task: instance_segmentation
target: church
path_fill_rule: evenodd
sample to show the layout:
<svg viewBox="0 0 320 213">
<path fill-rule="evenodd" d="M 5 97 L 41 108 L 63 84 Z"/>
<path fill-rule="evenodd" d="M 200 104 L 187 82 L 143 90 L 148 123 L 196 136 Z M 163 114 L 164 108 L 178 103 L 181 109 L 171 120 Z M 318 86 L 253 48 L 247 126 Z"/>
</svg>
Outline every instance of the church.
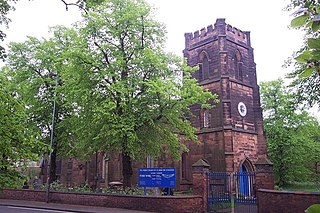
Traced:
<svg viewBox="0 0 320 213">
<path fill-rule="evenodd" d="M 169 158 L 154 161 L 149 159 L 142 163 L 137 162 L 133 163 L 133 183 L 137 183 L 137 168 L 146 166 L 157 167 L 176 167 L 176 180 L 177 190 L 187 190 L 192 188 L 192 165 L 200 159 L 204 160 L 210 167 L 210 172 L 224 172 L 233 173 L 241 171 L 254 173 L 258 170 L 270 170 L 271 163 L 267 157 L 267 149 L 263 126 L 262 110 L 260 104 L 260 95 L 257 81 L 253 50 L 250 39 L 250 32 L 240 30 L 226 23 L 224 19 L 217 19 L 214 25 L 210 25 L 194 32 L 185 34 L 185 48 L 182 53 L 187 60 L 189 66 L 199 66 L 199 70 L 194 73 L 194 77 L 203 88 L 213 93 L 218 94 L 220 102 L 211 109 L 202 108 L 198 105 L 190 106 L 194 116 L 190 119 L 191 124 L 198 129 L 196 133 L 201 143 L 185 142 L 190 151 L 186 153 L 182 153 L 181 160 L 175 161 Z M 61 183 L 68 185 L 80 185 L 86 183 L 94 187 L 99 181 L 99 186 L 106 187 L 111 182 L 121 182 L 122 177 L 121 170 L 121 156 L 115 153 L 111 154 L 97 153 L 89 162 L 82 162 L 71 158 L 57 161 L 57 176 Z M 265 179 L 264 184 L 274 185 L 272 179 Z"/>
</svg>

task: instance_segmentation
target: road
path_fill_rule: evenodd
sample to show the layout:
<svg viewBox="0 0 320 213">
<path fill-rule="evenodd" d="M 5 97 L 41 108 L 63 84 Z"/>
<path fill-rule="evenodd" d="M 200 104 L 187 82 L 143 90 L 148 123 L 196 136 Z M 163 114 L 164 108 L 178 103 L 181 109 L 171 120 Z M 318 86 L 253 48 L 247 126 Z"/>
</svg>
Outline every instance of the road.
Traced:
<svg viewBox="0 0 320 213">
<path fill-rule="evenodd" d="M 150 212 L 142 211 L 130 210 L 126 209 L 110 208 L 93 206 L 73 205 L 54 203 L 50 203 L 31 201 L 18 200 L 0 199 L 0 213 L 148 213 Z"/>
<path fill-rule="evenodd" d="M 57 210 L 43 209 L 27 207 L 9 206 L 0 206 L 0 213 L 76 213 L 73 211 L 65 211 Z"/>
</svg>

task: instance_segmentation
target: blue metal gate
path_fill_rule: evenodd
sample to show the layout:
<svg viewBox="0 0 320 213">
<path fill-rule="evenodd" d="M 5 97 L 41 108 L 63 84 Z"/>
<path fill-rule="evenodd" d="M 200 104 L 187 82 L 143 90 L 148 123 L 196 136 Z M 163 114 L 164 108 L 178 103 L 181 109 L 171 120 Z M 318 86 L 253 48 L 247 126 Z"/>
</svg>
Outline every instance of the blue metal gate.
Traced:
<svg viewBox="0 0 320 213">
<path fill-rule="evenodd" d="M 227 173 L 217 172 L 213 173 L 208 173 L 207 176 L 207 200 L 208 212 L 221 212 L 221 210 L 226 209 L 230 209 L 231 207 L 231 175 Z"/>
<path fill-rule="evenodd" d="M 255 174 L 246 172 L 241 170 L 240 172 L 236 173 L 231 173 L 215 172 L 207 174 L 207 200 L 208 212 L 223 212 L 246 213 L 257 213 L 255 190 Z"/>
<path fill-rule="evenodd" d="M 239 173 L 235 173 L 233 176 L 233 180 L 235 185 L 234 190 L 235 188 L 234 199 L 234 212 L 237 213 L 257 213 L 256 198 L 255 177 L 255 173 L 249 173 L 245 171 L 240 171 Z"/>
</svg>

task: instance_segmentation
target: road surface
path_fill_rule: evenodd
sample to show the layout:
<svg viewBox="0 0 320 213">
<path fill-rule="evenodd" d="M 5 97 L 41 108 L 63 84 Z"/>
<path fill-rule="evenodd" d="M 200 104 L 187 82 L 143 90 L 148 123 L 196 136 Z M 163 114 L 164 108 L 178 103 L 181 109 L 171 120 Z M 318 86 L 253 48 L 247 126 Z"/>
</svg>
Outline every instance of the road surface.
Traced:
<svg viewBox="0 0 320 213">
<path fill-rule="evenodd" d="M 74 212 L 68 211 L 55 210 L 47 209 L 43 209 L 27 207 L 9 206 L 0 206 L 0 213 L 76 213 L 73 211 Z"/>
<path fill-rule="evenodd" d="M 53 203 L 38 202 L 32 201 L 14 200 L 10 200 L 0 199 L 0 213 L 147 213 L 149 212 L 123 209 L 112 208 L 98 207 L 92 206 L 72 205 Z"/>
</svg>

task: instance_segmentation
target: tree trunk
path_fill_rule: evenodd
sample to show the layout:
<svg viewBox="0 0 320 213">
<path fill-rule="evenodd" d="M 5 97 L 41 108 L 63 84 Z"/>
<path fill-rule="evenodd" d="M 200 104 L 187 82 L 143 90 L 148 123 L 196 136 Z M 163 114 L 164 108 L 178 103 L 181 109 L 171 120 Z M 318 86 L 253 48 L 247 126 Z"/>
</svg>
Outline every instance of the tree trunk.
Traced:
<svg viewBox="0 0 320 213">
<path fill-rule="evenodd" d="M 123 186 L 126 187 L 131 187 L 132 185 L 132 173 L 133 175 L 132 166 L 132 160 L 130 156 L 127 153 L 123 152 L 122 155 L 122 166 L 123 182 Z"/>
</svg>

